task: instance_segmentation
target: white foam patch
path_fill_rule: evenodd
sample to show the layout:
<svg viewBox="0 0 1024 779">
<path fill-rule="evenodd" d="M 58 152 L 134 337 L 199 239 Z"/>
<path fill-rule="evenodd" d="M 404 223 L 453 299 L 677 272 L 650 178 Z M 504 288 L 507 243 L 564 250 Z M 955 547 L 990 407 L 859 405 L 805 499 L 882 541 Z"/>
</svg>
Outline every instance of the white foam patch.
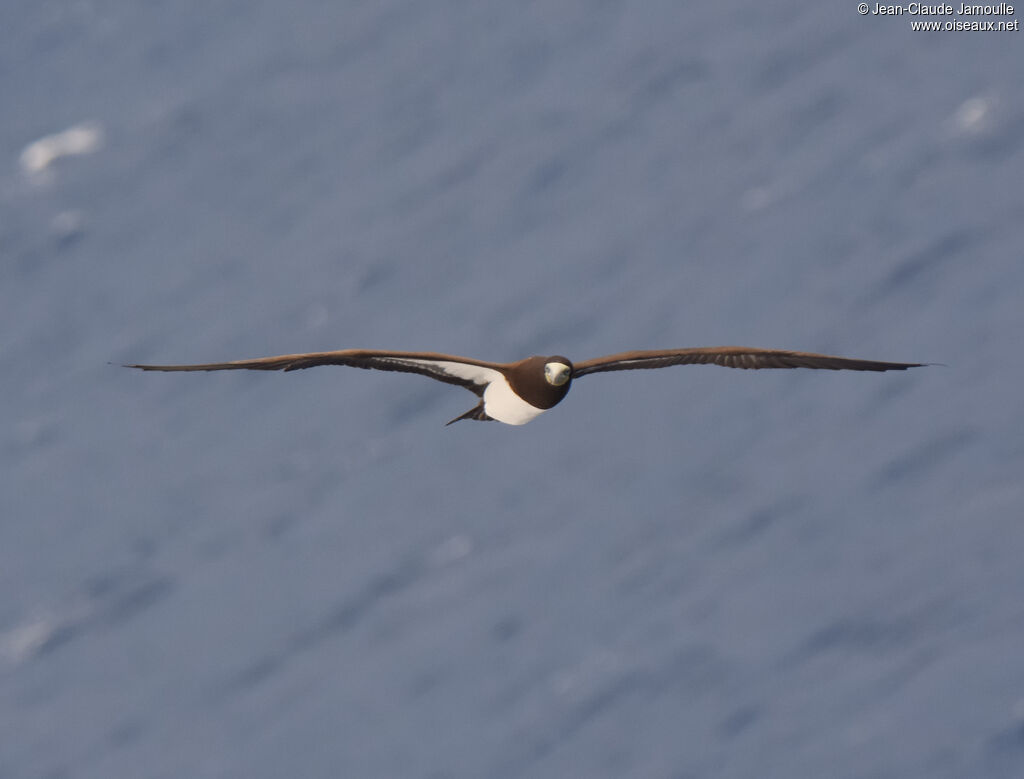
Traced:
<svg viewBox="0 0 1024 779">
<path fill-rule="evenodd" d="M 55 236 L 62 240 L 68 240 L 80 235 L 84 231 L 85 219 L 83 212 L 76 210 L 67 210 L 56 214 L 51 220 L 50 224 L 51 230 Z"/>
<path fill-rule="evenodd" d="M 97 151 L 103 144 L 104 134 L 102 126 L 97 122 L 84 122 L 71 127 L 61 132 L 43 137 L 27 145 L 21 153 L 19 159 L 22 170 L 29 175 L 37 175 L 43 172 L 56 160 L 62 157 L 88 154 Z"/>
<path fill-rule="evenodd" d="M 46 615 L 39 615 L 34 618 L 0 635 L 0 657 L 12 664 L 16 664 L 35 655 L 49 641 L 59 628 L 59 624 L 51 617 Z"/>
<path fill-rule="evenodd" d="M 430 554 L 430 561 L 436 567 L 442 567 L 450 565 L 468 556 L 473 550 L 473 543 L 471 537 L 464 535 L 454 535 L 435 547 Z"/>
<path fill-rule="evenodd" d="M 958 107 L 951 120 L 954 133 L 961 135 L 976 135 L 986 132 L 992 127 L 995 115 L 996 101 L 992 96 L 976 96 L 966 100 Z"/>
<path fill-rule="evenodd" d="M 746 190 L 741 196 L 740 201 L 741 206 L 744 210 L 752 212 L 758 211 L 768 207 L 779 199 L 780 193 L 777 188 L 770 186 L 757 186 Z"/>
</svg>

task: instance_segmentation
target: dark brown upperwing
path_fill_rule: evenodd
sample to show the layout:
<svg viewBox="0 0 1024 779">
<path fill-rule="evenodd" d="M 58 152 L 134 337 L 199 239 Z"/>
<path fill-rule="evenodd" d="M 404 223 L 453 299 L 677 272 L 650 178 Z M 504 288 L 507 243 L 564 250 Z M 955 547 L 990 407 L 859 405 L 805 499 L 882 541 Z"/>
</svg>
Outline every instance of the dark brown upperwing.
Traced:
<svg viewBox="0 0 1024 779">
<path fill-rule="evenodd" d="M 714 347 L 626 352 L 574 363 L 573 378 L 600 372 L 639 369 L 651 369 L 684 364 L 713 364 L 725 367 L 745 369 L 777 369 L 800 368 L 835 370 L 879 371 L 902 370 L 913 367 L 920 367 L 926 364 L 871 361 L 813 353 L 748 347 L 725 346 Z"/>
<path fill-rule="evenodd" d="M 487 385 L 486 371 L 501 371 L 504 365 L 451 355 L 427 352 L 407 352 L 351 349 L 345 350 L 282 355 L 248 360 L 201 364 L 165 365 L 132 364 L 124 366 L 149 371 L 281 370 L 286 372 L 324 365 L 337 365 L 361 368 L 421 374 L 440 381 L 466 388 L 480 396 Z M 475 373 L 474 368 L 482 369 Z"/>
</svg>

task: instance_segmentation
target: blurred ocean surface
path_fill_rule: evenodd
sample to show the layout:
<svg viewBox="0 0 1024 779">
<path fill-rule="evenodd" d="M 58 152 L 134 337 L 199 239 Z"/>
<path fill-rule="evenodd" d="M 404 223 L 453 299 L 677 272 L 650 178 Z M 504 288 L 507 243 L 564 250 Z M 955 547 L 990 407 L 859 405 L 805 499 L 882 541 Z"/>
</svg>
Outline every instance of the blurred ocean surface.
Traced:
<svg viewBox="0 0 1024 779">
<path fill-rule="evenodd" d="M 854 3 L 752 2 L 201 2 L 7 0 L 0 35 L 0 777 L 18 777 L 923 777 L 1024 777 L 1024 147 L 1024 33 L 911 33 L 909 19 L 858 15 Z M 327 368 L 294 374 L 141 374 L 119 363 L 207 361 L 346 347 L 440 350 L 502 361 L 545 352 L 583 359 L 625 349 L 734 343 L 947 364 L 902 374 L 747 372 L 695 367 L 581 379 L 566 402 L 527 427 L 444 422 L 473 405 L 471 394 L 417 377 Z"/>
</svg>

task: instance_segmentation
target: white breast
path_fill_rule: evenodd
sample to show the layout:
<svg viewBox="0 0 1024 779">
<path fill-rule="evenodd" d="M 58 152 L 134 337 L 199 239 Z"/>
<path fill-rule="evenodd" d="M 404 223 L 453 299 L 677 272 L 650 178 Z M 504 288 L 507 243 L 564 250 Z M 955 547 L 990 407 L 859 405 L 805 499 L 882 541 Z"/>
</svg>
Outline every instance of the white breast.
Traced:
<svg viewBox="0 0 1024 779">
<path fill-rule="evenodd" d="M 540 409 L 528 403 L 514 393 L 504 376 L 499 374 L 487 387 L 483 394 L 484 408 L 488 416 L 498 421 L 512 425 L 523 425 L 543 413 L 545 409 Z"/>
</svg>

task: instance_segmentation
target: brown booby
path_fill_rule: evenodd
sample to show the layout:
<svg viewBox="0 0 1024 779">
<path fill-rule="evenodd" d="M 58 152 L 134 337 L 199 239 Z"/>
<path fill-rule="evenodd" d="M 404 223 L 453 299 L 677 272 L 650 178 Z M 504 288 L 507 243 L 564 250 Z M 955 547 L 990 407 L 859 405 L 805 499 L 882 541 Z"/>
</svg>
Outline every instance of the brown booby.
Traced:
<svg viewBox="0 0 1024 779">
<path fill-rule="evenodd" d="M 164 365 L 133 364 L 125 366 L 150 371 L 281 370 L 286 372 L 323 365 L 340 365 L 368 369 L 416 373 L 470 390 L 481 399 L 475 407 L 447 423 L 468 419 L 483 421 L 495 420 L 512 425 L 525 424 L 557 404 L 566 396 L 573 380 L 589 374 L 611 371 L 658 368 L 686 364 L 709 364 L 742 369 L 778 369 L 801 368 L 835 370 L 876 371 L 904 370 L 926 364 L 873 361 L 803 352 L 731 346 L 625 352 L 575 363 L 562 356 L 533 356 L 513 363 L 496 363 L 438 353 L 365 350 L 355 349 L 274 356 L 250 360 L 206 364 Z"/>
</svg>

